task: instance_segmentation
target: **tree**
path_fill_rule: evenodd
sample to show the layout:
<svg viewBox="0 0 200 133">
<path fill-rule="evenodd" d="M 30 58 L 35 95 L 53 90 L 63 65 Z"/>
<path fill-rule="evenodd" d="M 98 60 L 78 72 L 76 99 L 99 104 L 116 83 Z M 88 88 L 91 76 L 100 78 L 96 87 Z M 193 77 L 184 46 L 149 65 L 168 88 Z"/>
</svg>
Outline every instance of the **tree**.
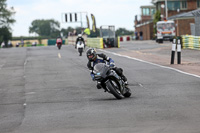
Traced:
<svg viewBox="0 0 200 133">
<path fill-rule="evenodd" d="M 0 42 L 1 44 L 4 40 L 6 48 L 7 46 L 8 40 L 10 40 L 12 38 L 11 29 L 10 25 L 14 23 L 15 21 L 16 20 L 12 18 L 15 13 L 14 9 L 12 6 L 9 10 L 7 7 L 6 1 L 8 0 L 0 0 Z"/>
<path fill-rule="evenodd" d="M 157 30 L 156 25 L 158 21 L 161 21 L 161 13 L 158 9 L 154 15 L 153 26 L 154 24 L 154 28 L 153 32 L 154 30 L 154 35 L 157 34 Z"/>
<path fill-rule="evenodd" d="M 7 47 L 8 41 L 12 38 L 12 34 L 9 30 L 9 28 L 4 26 L 5 27 L 1 27 L 0 30 L 0 40 L 1 44 L 3 42 L 5 42 L 5 47 Z"/>
<path fill-rule="evenodd" d="M 69 32 L 73 32 L 75 30 L 71 27 L 69 27 L 66 29 L 62 28 L 61 31 L 61 33 L 64 35 L 62 36 L 68 37 Z"/>
<path fill-rule="evenodd" d="M 135 34 L 134 33 L 134 31 L 130 31 L 124 28 L 120 28 L 116 30 L 116 36 L 129 35 Z"/>
<path fill-rule="evenodd" d="M 35 20 L 32 22 L 30 27 L 29 28 L 29 33 L 36 33 L 40 36 L 46 36 L 55 38 L 59 36 L 60 36 L 60 32 L 59 27 L 60 29 L 60 23 L 57 21 L 53 19 L 45 20 L 41 19 L 43 20 Z"/>
</svg>

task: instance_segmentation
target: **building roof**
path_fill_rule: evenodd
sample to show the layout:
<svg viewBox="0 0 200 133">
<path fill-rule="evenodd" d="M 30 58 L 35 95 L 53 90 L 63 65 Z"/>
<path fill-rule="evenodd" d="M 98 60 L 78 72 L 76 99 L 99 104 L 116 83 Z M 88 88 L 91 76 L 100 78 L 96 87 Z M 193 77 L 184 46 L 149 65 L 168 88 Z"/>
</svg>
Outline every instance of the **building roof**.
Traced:
<svg viewBox="0 0 200 133">
<path fill-rule="evenodd" d="M 158 2 L 164 1 L 166 0 L 152 0 L 152 4 L 153 2 L 154 4 Z"/>
<path fill-rule="evenodd" d="M 154 5 L 143 5 L 145 6 L 140 6 L 140 8 L 156 8 L 156 6 Z"/>
<path fill-rule="evenodd" d="M 189 12 L 184 13 L 180 13 L 180 14 L 169 17 L 168 16 L 168 20 L 176 19 L 181 18 L 189 18 L 197 16 L 200 16 L 200 9 L 196 9 L 198 10 L 194 10 Z"/>
<path fill-rule="evenodd" d="M 151 2 L 154 4 L 158 2 L 164 2 L 166 0 L 152 0 Z M 167 0 L 170 1 L 178 1 L 176 0 Z"/>
</svg>

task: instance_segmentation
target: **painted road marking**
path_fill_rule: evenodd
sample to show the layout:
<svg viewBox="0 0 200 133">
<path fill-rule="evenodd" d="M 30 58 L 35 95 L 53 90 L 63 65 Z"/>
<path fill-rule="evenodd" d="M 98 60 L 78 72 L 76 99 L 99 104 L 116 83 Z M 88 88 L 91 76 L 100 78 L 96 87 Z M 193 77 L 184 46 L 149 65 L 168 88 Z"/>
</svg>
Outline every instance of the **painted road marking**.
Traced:
<svg viewBox="0 0 200 133">
<path fill-rule="evenodd" d="M 1 65 L 0 66 L 0 71 L 4 65 L 5 64 Z"/>
<path fill-rule="evenodd" d="M 99 51 L 103 51 L 117 56 L 124 57 L 130 59 L 131 59 L 145 63 L 146 63 L 156 66 L 163 68 L 164 68 L 176 71 L 183 74 L 189 75 L 195 77 L 200 78 L 200 76 L 198 75 L 193 74 L 182 71 L 177 69 L 165 66 L 164 66 L 157 64 L 146 61 L 136 58 L 131 57 L 129 56 L 123 55 L 108 51 L 104 50 L 99 49 L 101 50 Z"/>
<path fill-rule="evenodd" d="M 59 53 L 58 52 L 58 57 L 61 58 L 61 54 Z"/>
<path fill-rule="evenodd" d="M 29 92 L 25 94 L 30 95 L 35 94 L 35 92 L 34 92 Z"/>
<path fill-rule="evenodd" d="M 24 67 L 27 63 L 27 58 L 24 63 Z"/>
</svg>

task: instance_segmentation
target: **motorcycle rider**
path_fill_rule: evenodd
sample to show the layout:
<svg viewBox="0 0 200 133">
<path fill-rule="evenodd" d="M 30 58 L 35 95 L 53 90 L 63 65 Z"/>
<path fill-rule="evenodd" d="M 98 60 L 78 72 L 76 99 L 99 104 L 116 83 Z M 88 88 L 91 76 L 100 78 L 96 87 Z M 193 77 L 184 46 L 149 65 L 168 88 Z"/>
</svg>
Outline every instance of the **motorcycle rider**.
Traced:
<svg viewBox="0 0 200 133">
<path fill-rule="evenodd" d="M 123 73 L 123 69 L 121 68 L 119 68 L 115 67 L 115 65 L 114 60 L 113 60 L 109 57 L 102 53 L 101 54 L 97 54 L 95 49 L 94 48 L 90 48 L 89 50 L 88 48 L 86 55 L 88 59 L 88 63 L 87 66 L 91 72 L 91 76 L 94 81 L 94 76 L 93 69 L 94 71 L 94 66 L 99 63 L 108 63 L 111 68 L 116 71 L 116 72 L 122 79 L 125 83 L 126 86 L 128 86 L 127 78 L 125 77 Z M 97 88 L 100 89 L 101 89 L 101 86 L 98 82 L 97 84 Z"/>
<path fill-rule="evenodd" d="M 85 42 L 83 36 L 82 38 L 82 34 L 78 34 L 78 36 L 76 40 L 75 48 L 77 48 L 77 45 L 78 41 L 82 41 L 84 45 L 84 49 L 85 47 Z"/>
<path fill-rule="evenodd" d="M 61 37 L 57 37 L 56 41 L 57 47 L 59 44 L 62 45 L 62 38 Z"/>
</svg>

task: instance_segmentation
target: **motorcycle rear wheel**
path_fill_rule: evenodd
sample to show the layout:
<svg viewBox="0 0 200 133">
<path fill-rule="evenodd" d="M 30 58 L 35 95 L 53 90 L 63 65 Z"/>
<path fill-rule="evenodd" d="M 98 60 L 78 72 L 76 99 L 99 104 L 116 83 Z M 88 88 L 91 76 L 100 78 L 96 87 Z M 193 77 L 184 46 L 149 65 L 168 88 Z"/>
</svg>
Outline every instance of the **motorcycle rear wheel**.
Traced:
<svg viewBox="0 0 200 133">
<path fill-rule="evenodd" d="M 80 51 L 80 55 L 78 56 L 82 56 L 82 51 Z"/>
<path fill-rule="evenodd" d="M 61 48 L 61 46 L 58 46 L 59 51 Z"/>
</svg>

